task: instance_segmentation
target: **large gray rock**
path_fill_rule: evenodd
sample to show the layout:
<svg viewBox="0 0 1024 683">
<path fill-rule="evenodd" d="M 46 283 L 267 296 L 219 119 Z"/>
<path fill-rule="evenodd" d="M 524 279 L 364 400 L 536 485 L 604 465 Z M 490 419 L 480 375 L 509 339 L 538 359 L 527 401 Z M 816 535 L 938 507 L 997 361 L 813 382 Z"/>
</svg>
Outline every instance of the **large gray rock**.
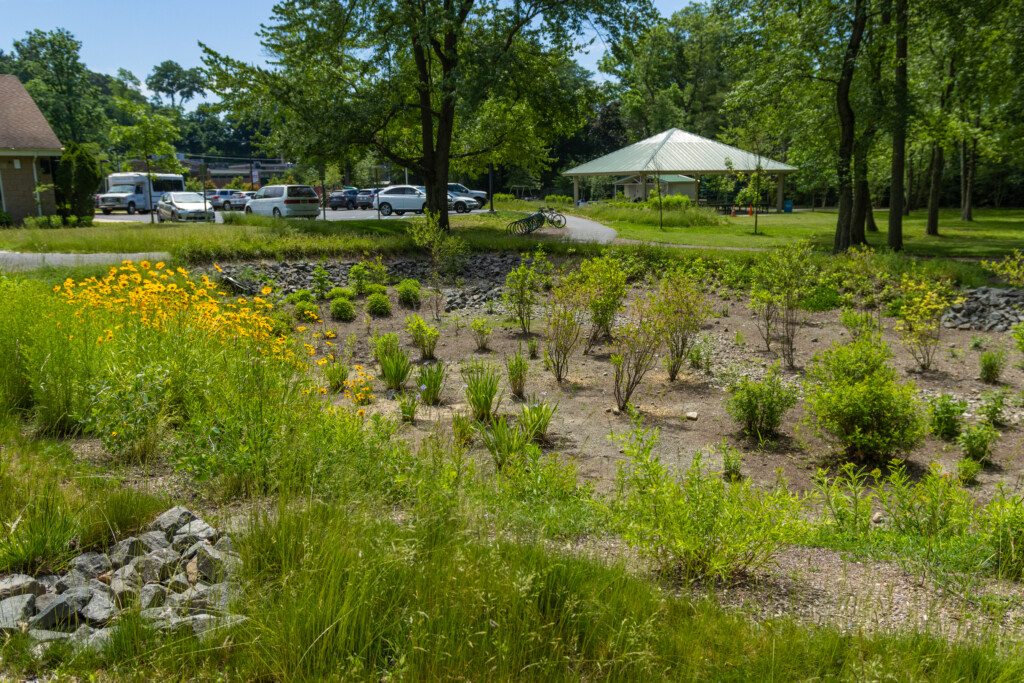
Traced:
<svg viewBox="0 0 1024 683">
<path fill-rule="evenodd" d="M 220 582 L 232 574 L 236 569 L 239 562 L 237 556 L 231 553 L 219 551 L 209 546 L 203 546 L 198 551 L 196 555 L 198 573 L 202 579 L 211 583 Z"/>
<path fill-rule="evenodd" d="M 57 599 L 58 595 L 55 593 L 45 593 L 45 594 L 37 596 L 35 602 L 35 608 L 36 612 L 40 612 L 47 608 L 51 603 Z"/>
<path fill-rule="evenodd" d="M 138 540 L 144 545 L 146 552 L 150 552 L 156 550 L 170 547 L 170 542 L 167 533 L 157 530 L 147 532 L 138 537 Z"/>
<path fill-rule="evenodd" d="M 141 619 L 147 623 L 151 628 L 160 629 L 166 626 L 171 620 L 178 617 L 174 610 L 167 607 L 158 607 L 141 610 L 139 614 Z"/>
<path fill-rule="evenodd" d="M 109 556 L 110 562 L 114 568 L 119 568 L 129 563 L 132 559 L 143 555 L 150 551 L 149 545 L 137 537 L 130 537 L 119 542 Z"/>
<path fill-rule="evenodd" d="M 141 608 L 145 609 L 163 606 L 167 595 L 167 589 L 159 584 L 152 583 L 144 586 L 141 590 L 139 596 L 139 603 Z"/>
<path fill-rule="evenodd" d="M 165 632 L 177 635 L 183 635 L 189 633 L 196 635 L 201 635 L 215 626 L 217 621 L 215 616 L 207 614 L 197 614 L 179 618 L 171 619 L 165 626 L 159 629 Z"/>
<path fill-rule="evenodd" d="M 151 529 L 163 532 L 168 539 L 174 531 L 199 518 L 186 508 L 180 506 L 176 506 L 160 515 L 151 525 Z"/>
<path fill-rule="evenodd" d="M 112 566 L 110 559 L 106 554 L 91 552 L 80 555 L 73 559 L 71 563 L 73 568 L 90 579 L 100 575 L 111 570 Z"/>
<path fill-rule="evenodd" d="M 35 612 L 36 595 L 29 593 L 14 596 L 0 601 L 0 633 L 20 630 L 21 623 L 29 621 Z"/>
<path fill-rule="evenodd" d="M 32 577 L 24 574 L 15 574 L 0 580 L 0 601 L 12 597 L 27 594 L 40 595 L 46 592 L 46 588 L 42 584 Z"/>
<path fill-rule="evenodd" d="M 81 611 L 81 615 L 88 624 L 95 626 L 105 626 L 118 612 L 118 608 L 113 598 L 107 594 L 102 592 L 93 592 L 92 598 L 89 602 Z"/>
<path fill-rule="evenodd" d="M 109 586 L 115 602 L 123 609 L 136 602 L 141 585 L 141 581 L 138 576 L 134 571 L 134 567 L 129 569 L 133 570 L 127 576 L 121 577 L 114 577 Z"/>
<path fill-rule="evenodd" d="M 168 591 L 175 593 L 180 593 L 188 589 L 190 586 L 186 573 L 179 573 L 169 579 L 166 584 Z"/>
<path fill-rule="evenodd" d="M 93 600 L 93 591 L 87 587 L 77 587 L 69 589 L 60 595 L 29 621 L 29 629 L 60 630 L 76 629 L 84 620 L 80 612 Z"/>
<path fill-rule="evenodd" d="M 61 640 L 67 640 L 73 637 L 71 633 L 55 631 L 43 629 L 35 629 L 28 632 L 29 637 L 34 640 L 40 642 L 49 642 Z"/>
<path fill-rule="evenodd" d="M 151 552 L 141 557 L 133 559 L 131 565 L 138 574 L 143 584 L 163 581 L 168 579 L 179 571 L 181 566 L 179 554 L 170 549 L 159 549 Z"/>
<path fill-rule="evenodd" d="M 88 576 L 76 568 L 64 575 L 56 582 L 55 587 L 56 592 L 60 594 L 70 589 L 87 586 L 89 581 L 93 577 Z"/>
<path fill-rule="evenodd" d="M 109 584 L 93 579 L 88 582 L 87 586 L 95 592 L 100 592 L 105 594 L 114 599 L 114 593 Z"/>
<path fill-rule="evenodd" d="M 230 536 L 221 536 L 214 546 L 216 550 L 223 552 L 236 552 L 233 542 Z"/>
<path fill-rule="evenodd" d="M 190 546 L 199 541 L 206 541 L 213 543 L 217 540 L 218 534 L 216 530 L 208 524 L 201 520 L 196 520 L 184 525 L 175 531 L 172 544 L 173 548 L 180 551 L 186 549 Z"/>
</svg>

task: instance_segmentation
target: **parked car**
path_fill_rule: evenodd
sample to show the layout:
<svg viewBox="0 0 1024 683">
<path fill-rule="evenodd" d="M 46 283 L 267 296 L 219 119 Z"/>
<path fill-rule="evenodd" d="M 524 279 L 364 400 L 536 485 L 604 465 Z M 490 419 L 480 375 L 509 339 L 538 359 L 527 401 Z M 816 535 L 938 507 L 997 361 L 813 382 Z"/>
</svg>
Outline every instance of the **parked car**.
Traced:
<svg viewBox="0 0 1024 683">
<path fill-rule="evenodd" d="M 244 208 L 255 192 L 234 191 L 229 197 L 223 199 L 222 210 L 226 211 L 237 210 L 243 210 Z"/>
<path fill-rule="evenodd" d="M 319 197 L 313 188 L 307 185 L 269 185 L 261 188 L 245 206 L 245 214 L 272 215 L 276 217 L 303 217 L 315 219 L 319 212 Z"/>
<path fill-rule="evenodd" d="M 216 189 L 206 191 L 207 202 L 216 210 L 230 210 L 230 197 L 240 191 L 233 189 Z M 224 207 L 225 200 L 229 202 L 229 208 Z"/>
<path fill-rule="evenodd" d="M 447 195 L 447 207 L 449 211 L 456 210 L 459 214 L 471 210 L 466 206 L 476 207 L 476 201 L 471 198 L 463 198 L 461 202 L 462 204 L 462 210 L 457 209 L 457 205 L 458 199 L 450 191 Z M 425 194 L 426 194 L 426 190 L 424 186 L 416 186 L 417 190 Z"/>
<path fill-rule="evenodd" d="M 374 208 L 378 208 L 382 216 L 389 216 L 393 213 L 400 216 L 407 211 L 421 213 L 426 209 L 426 194 L 416 187 L 408 185 L 397 185 L 381 189 L 374 201 Z"/>
<path fill-rule="evenodd" d="M 457 213 L 466 213 L 480 208 L 484 205 L 482 201 L 472 196 L 449 192 L 449 206 Z"/>
<path fill-rule="evenodd" d="M 215 213 L 213 209 L 198 192 L 173 192 L 163 194 L 156 206 L 156 214 L 157 220 L 164 220 L 178 222 L 198 222 L 215 220 Z"/>
<path fill-rule="evenodd" d="M 366 188 L 358 191 L 355 202 L 356 202 L 356 208 L 363 210 L 375 208 L 373 202 L 378 190 L 373 188 Z"/>
<path fill-rule="evenodd" d="M 470 190 L 463 185 L 456 183 L 448 183 L 448 191 L 457 196 L 469 196 L 478 200 L 481 207 L 487 202 L 488 198 L 487 192 Z"/>
<path fill-rule="evenodd" d="M 352 210 L 356 208 L 356 200 L 360 193 L 358 189 L 353 188 L 348 188 L 331 192 L 328 199 L 328 207 L 333 210 L 343 207 L 347 209 Z"/>
</svg>

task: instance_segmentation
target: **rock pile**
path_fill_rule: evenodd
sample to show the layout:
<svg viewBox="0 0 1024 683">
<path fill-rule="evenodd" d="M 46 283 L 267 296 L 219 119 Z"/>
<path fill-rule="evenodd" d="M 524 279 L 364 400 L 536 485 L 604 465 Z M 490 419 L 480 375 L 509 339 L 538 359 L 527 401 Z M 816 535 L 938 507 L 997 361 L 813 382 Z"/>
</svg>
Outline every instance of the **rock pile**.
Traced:
<svg viewBox="0 0 1024 683">
<path fill-rule="evenodd" d="M 1020 322 L 1024 322 L 1024 290 L 979 287 L 962 292 L 963 301 L 951 307 L 942 317 L 943 327 L 964 330 L 973 330 L 1005 332 Z"/>
<path fill-rule="evenodd" d="M 69 572 L 63 575 L 34 577 L 18 574 L 0 579 L 0 633 L 25 630 L 32 639 L 42 642 L 68 640 L 78 646 L 99 649 L 110 639 L 110 628 L 124 610 L 138 609 L 142 618 L 159 631 L 176 633 L 189 631 L 198 635 L 212 628 L 229 625 L 239 618 L 228 615 L 228 606 L 234 590 L 231 580 L 240 563 L 229 536 L 223 535 L 186 508 L 174 507 L 158 517 L 146 533 L 120 541 L 106 553 L 88 552 L 73 558 Z"/>
</svg>

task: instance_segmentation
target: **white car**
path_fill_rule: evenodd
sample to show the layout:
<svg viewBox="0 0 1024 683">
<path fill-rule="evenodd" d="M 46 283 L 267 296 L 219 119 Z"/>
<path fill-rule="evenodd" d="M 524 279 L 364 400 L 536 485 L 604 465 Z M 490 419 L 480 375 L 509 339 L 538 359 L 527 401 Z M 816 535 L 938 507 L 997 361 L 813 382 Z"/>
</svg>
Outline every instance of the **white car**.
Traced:
<svg viewBox="0 0 1024 683">
<path fill-rule="evenodd" d="M 247 203 L 255 194 L 255 192 L 234 191 L 229 197 L 223 199 L 221 207 L 223 211 L 238 210 L 242 210 Z"/>
<path fill-rule="evenodd" d="M 204 205 L 204 197 L 196 192 L 173 192 L 164 194 L 155 207 L 157 220 L 164 220 L 178 222 L 191 222 L 214 221 L 215 217 L 214 209 L 207 201 Z"/>
<path fill-rule="evenodd" d="M 426 211 L 426 194 L 413 186 L 407 185 L 397 185 L 381 189 L 373 201 L 373 208 L 378 209 L 382 215 L 389 216 L 393 213 L 397 215 L 403 215 L 406 211 L 420 213 Z"/>
<path fill-rule="evenodd" d="M 307 185 L 269 185 L 259 189 L 245 206 L 245 214 L 268 215 L 279 217 L 302 217 L 315 219 L 319 213 L 320 199 L 314 189 Z"/>
</svg>

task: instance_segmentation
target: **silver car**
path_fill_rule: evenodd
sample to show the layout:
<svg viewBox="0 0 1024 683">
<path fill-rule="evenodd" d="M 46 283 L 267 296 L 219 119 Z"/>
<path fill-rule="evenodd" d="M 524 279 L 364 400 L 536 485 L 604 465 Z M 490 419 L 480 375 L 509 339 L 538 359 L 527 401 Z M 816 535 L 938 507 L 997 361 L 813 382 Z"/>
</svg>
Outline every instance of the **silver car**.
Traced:
<svg viewBox="0 0 1024 683">
<path fill-rule="evenodd" d="M 204 204 L 203 196 L 195 192 L 174 192 L 164 194 L 156 206 L 156 216 L 158 221 L 189 222 L 215 221 L 215 213 L 213 207 L 208 202 Z"/>
</svg>

